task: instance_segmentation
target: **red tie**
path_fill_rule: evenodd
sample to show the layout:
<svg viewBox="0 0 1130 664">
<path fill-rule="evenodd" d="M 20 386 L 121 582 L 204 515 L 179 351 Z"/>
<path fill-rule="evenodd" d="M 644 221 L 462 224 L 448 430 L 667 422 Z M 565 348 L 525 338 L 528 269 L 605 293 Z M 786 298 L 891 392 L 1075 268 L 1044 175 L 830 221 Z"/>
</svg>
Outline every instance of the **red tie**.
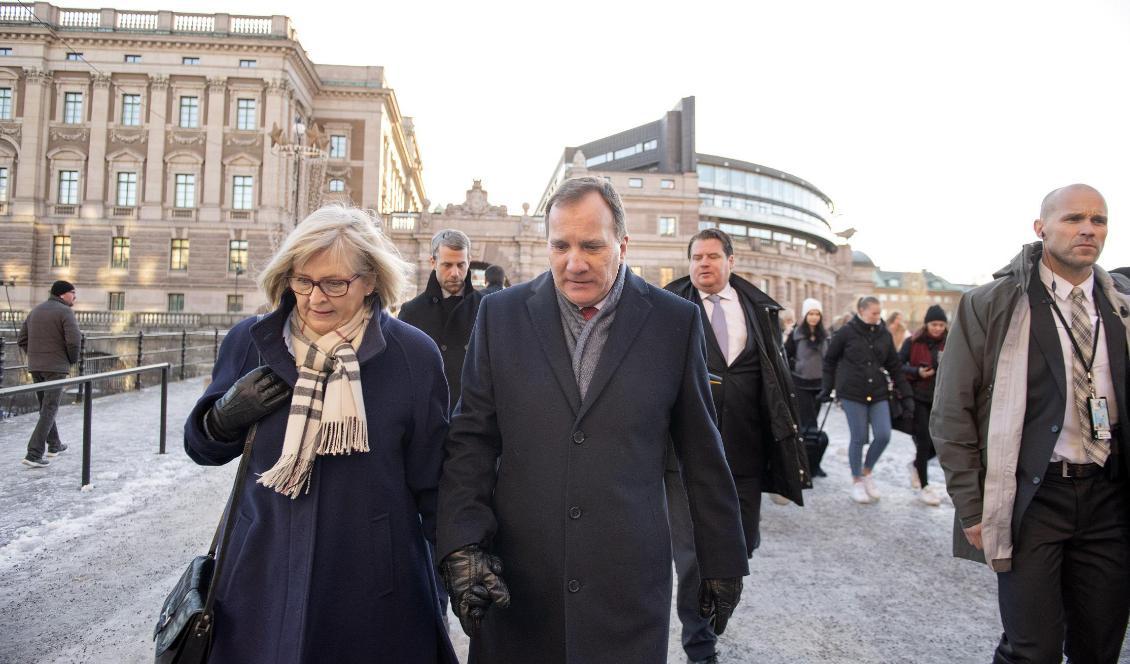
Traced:
<svg viewBox="0 0 1130 664">
<path fill-rule="evenodd" d="M 600 310 L 594 306 L 581 307 L 580 312 L 586 321 L 591 320 Z"/>
</svg>

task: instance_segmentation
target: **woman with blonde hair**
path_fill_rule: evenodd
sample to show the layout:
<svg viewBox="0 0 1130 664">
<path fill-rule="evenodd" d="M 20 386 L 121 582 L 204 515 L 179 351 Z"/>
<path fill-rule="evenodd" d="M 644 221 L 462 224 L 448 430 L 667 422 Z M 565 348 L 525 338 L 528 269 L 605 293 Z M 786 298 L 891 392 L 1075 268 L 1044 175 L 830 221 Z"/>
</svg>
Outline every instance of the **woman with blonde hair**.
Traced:
<svg viewBox="0 0 1130 664">
<path fill-rule="evenodd" d="M 905 339 L 909 337 L 910 333 L 905 323 L 904 317 L 901 312 L 896 310 L 891 312 L 887 317 L 886 322 L 887 329 L 891 335 L 894 346 L 896 350 L 901 349 Z"/>
<path fill-rule="evenodd" d="M 436 494 L 447 427 L 447 388 L 439 352 L 428 336 L 390 316 L 385 308 L 398 302 L 409 268 L 365 211 L 338 206 L 320 208 L 295 227 L 258 279 L 274 311 L 239 323 L 226 335 L 213 372 L 213 381 L 185 423 L 185 449 L 196 463 L 218 466 L 240 456 L 250 430 L 254 430 L 249 463 L 226 549 L 217 553 L 224 572 L 216 590 L 212 662 L 389 662 L 427 664 L 456 662 L 439 609 L 427 543 L 434 540 Z"/>
</svg>

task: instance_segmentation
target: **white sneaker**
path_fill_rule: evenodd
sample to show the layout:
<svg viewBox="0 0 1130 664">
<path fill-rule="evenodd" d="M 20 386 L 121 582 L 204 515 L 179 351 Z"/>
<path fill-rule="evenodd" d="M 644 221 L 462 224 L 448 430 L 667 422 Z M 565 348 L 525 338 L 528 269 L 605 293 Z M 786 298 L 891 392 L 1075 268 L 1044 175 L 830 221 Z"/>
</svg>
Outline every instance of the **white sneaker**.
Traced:
<svg viewBox="0 0 1130 664">
<path fill-rule="evenodd" d="M 872 475 L 865 475 L 863 478 L 863 485 L 868 496 L 874 501 L 878 501 L 882 496 L 875 485 Z"/>
<path fill-rule="evenodd" d="M 908 470 L 910 477 L 911 488 L 916 490 L 922 488 L 919 476 L 913 461 L 908 464 Z"/>
<path fill-rule="evenodd" d="M 928 486 L 927 487 L 916 490 L 916 498 L 922 503 L 929 506 L 939 506 L 941 503 L 941 499 L 934 491 L 932 487 Z"/>
<path fill-rule="evenodd" d="M 853 485 L 850 494 L 852 500 L 861 504 L 870 504 L 872 500 L 862 482 L 853 482 Z"/>
</svg>

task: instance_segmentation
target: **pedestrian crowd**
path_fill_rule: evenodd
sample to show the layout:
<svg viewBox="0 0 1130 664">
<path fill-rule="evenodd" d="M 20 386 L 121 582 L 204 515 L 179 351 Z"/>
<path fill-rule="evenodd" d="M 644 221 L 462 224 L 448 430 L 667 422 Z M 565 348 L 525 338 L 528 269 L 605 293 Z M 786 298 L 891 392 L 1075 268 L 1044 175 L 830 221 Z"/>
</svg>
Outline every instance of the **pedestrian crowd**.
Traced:
<svg viewBox="0 0 1130 664">
<path fill-rule="evenodd" d="M 824 303 L 808 297 L 794 315 L 737 273 L 730 235 L 710 227 L 696 233 L 687 246 L 687 275 L 657 289 L 626 268 L 629 239 L 621 199 L 607 180 L 585 177 L 564 181 L 545 205 L 549 270 L 528 282 L 511 285 L 499 266 L 488 268 L 484 290 L 471 277 L 472 239 L 459 230 L 442 230 L 432 238 L 428 283 L 416 298 L 399 303 L 410 268 L 365 212 L 336 205 L 317 210 L 293 230 L 258 278 L 271 310 L 235 325 L 222 344 L 210 384 L 185 424 L 185 451 L 200 465 L 241 464 L 206 575 L 197 575 L 201 600 L 192 620 L 180 621 L 176 601 L 158 623 L 158 661 L 184 661 L 196 643 L 207 662 L 457 662 L 446 625 L 447 601 L 470 639 L 472 663 L 666 662 L 673 560 L 676 610 L 687 662 L 712 663 L 759 544 L 762 494 L 803 506 L 828 446 L 824 420 L 837 403 L 849 425 L 850 500 L 862 507 L 883 498 L 873 476 L 895 428 L 910 433 L 916 452 L 906 476 L 918 502 L 936 508 L 944 498 L 929 478 L 930 460 L 938 457 L 955 510 L 954 555 L 985 563 L 995 572 L 1003 632 L 992 662 L 1117 662 L 1130 614 L 1130 440 L 1120 422 L 1127 410 L 1130 271 L 1097 266 L 1108 230 L 1103 195 L 1088 185 L 1070 185 L 1047 194 L 1033 227 L 1036 238 L 989 282 L 964 294 L 955 312 L 930 305 L 920 323 L 863 296 L 849 317 L 827 318 Z M 63 378 L 79 357 L 73 285 L 59 280 L 23 324 L 18 341 L 36 383 Z M 61 391 L 47 388 L 23 464 L 39 468 L 65 449 L 54 423 Z"/>
</svg>

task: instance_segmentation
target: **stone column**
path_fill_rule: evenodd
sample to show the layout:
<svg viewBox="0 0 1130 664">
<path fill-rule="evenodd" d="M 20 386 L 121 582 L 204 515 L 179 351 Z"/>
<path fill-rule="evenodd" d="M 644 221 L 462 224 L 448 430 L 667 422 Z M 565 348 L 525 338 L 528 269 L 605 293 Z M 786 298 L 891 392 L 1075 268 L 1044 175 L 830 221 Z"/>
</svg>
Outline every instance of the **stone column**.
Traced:
<svg viewBox="0 0 1130 664">
<path fill-rule="evenodd" d="M 289 188 L 286 179 L 286 157 L 275 148 L 271 147 L 271 134 L 277 126 L 282 133 L 277 137 L 280 142 L 287 142 L 291 124 L 287 117 L 288 97 L 291 93 L 289 84 L 285 78 L 269 82 L 266 88 L 265 103 L 264 130 L 267 135 L 264 140 L 265 146 L 263 157 L 261 191 L 261 207 L 257 217 L 260 222 L 274 223 L 284 219 L 286 215 Z"/>
<path fill-rule="evenodd" d="M 144 181 L 142 185 L 144 196 L 142 200 L 141 218 L 157 220 L 163 217 L 162 203 L 165 189 L 165 170 L 164 161 L 167 123 L 169 122 L 165 116 L 168 106 L 168 97 L 169 79 L 164 76 L 150 77 L 148 99 L 148 139 Z"/>
<path fill-rule="evenodd" d="M 93 80 L 93 89 L 91 110 L 89 150 L 87 162 L 85 197 L 83 208 L 83 216 L 87 218 L 100 218 L 104 217 L 105 193 L 105 181 L 107 168 L 106 155 L 108 133 L 109 93 L 111 86 L 111 80 L 109 76 L 96 75 Z"/>
<path fill-rule="evenodd" d="M 199 217 L 201 221 L 219 221 L 222 215 L 221 204 L 223 188 L 224 168 L 222 163 L 223 153 L 224 127 L 227 109 L 225 97 L 226 89 L 226 79 L 214 78 L 207 81 L 208 99 L 205 156 L 203 175 L 204 182 L 202 206 Z"/>
<path fill-rule="evenodd" d="M 52 75 L 37 69 L 25 70 L 24 100 L 20 142 L 20 154 L 12 200 L 12 215 L 41 216 L 43 211 L 39 206 L 45 201 L 48 190 L 44 167 L 49 121 L 50 104 L 48 95 L 52 88 Z"/>
</svg>

